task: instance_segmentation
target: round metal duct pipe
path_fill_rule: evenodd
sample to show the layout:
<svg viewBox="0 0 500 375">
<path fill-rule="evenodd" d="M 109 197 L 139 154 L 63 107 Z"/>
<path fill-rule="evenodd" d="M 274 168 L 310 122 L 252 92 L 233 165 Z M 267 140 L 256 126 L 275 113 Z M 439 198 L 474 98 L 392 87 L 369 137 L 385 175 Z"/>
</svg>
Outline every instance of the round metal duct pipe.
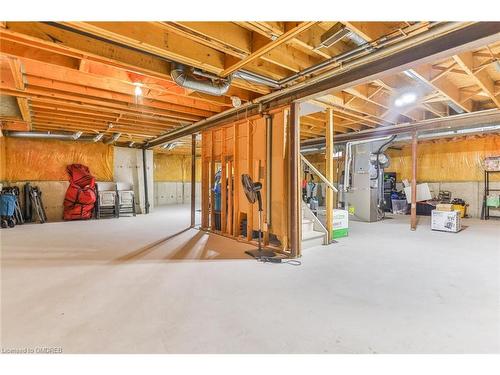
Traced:
<svg viewBox="0 0 500 375">
<path fill-rule="evenodd" d="M 228 79 L 212 79 L 205 77 L 201 79 L 194 77 L 190 69 L 184 65 L 175 62 L 171 64 L 171 76 L 175 83 L 182 87 L 216 96 L 222 96 L 227 92 L 231 84 L 232 76 L 228 77 Z"/>
</svg>

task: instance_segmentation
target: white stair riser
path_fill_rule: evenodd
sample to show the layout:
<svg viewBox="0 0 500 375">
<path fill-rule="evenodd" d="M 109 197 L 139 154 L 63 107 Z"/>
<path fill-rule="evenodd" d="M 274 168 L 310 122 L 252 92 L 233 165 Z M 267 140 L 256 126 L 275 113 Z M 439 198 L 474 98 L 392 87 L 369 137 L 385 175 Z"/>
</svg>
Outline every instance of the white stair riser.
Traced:
<svg viewBox="0 0 500 375">
<path fill-rule="evenodd" d="M 309 220 L 306 220 L 302 222 L 302 232 L 309 232 L 314 230 L 314 224 L 313 222 Z"/>
<path fill-rule="evenodd" d="M 302 240 L 302 249 L 305 249 L 323 245 L 324 241 L 324 237 L 318 237 L 316 238 L 312 238 L 304 240 Z"/>
</svg>

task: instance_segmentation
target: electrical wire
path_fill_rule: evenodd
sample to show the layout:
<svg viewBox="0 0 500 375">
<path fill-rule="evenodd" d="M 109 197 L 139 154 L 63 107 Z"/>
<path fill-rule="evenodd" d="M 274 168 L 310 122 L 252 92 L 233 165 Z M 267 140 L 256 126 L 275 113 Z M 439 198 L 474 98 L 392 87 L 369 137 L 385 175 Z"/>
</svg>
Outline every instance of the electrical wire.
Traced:
<svg viewBox="0 0 500 375">
<path fill-rule="evenodd" d="M 280 258 L 272 257 L 267 257 L 263 256 L 257 259 L 257 260 L 263 263 L 284 263 L 289 264 L 295 266 L 299 266 L 303 263 L 300 261 L 293 259 Z"/>
</svg>

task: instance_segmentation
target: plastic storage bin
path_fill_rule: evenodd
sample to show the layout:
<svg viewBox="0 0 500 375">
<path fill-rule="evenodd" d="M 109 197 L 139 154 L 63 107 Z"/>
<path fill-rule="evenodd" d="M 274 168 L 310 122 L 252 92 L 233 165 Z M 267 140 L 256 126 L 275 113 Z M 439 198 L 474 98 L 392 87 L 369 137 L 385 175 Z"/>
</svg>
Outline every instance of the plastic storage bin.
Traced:
<svg viewBox="0 0 500 375">
<path fill-rule="evenodd" d="M 463 218 L 465 217 L 466 213 L 466 207 L 465 205 L 453 204 L 453 209 L 454 211 L 458 211 L 460 213 L 460 217 Z"/>
<path fill-rule="evenodd" d="M 391 199 L 392 205 L 392 212 L 395 214 L 407 214 L 408 210 L 408 203 L 406 199 L 402 200 Z"/>
<path fill-rule="evenodd" d="M 486 206 L 491 207 L 497 208 L 500 207 L 500 196 L 498 195 L 488 195 L 486 199 Z"/>
</svg>

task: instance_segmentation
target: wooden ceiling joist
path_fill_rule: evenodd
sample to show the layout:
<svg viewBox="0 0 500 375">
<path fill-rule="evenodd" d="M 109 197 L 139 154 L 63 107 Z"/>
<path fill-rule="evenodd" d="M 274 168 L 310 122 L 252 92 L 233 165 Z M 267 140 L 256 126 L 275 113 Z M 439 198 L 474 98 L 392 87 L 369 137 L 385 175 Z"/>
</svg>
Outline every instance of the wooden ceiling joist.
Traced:
<svg viewBox="0 0 500 375">
<path fill-rule="evenodd" d="M 278 80 L 356 47 L 359 42 L 347 36 L 326 47 L 322 42 L 322 36 L 334 27 L 346 27 L 369 43 L 381 37 L 419 33 L 429 27 L 429 23 L 391 22 L 288 22 L 266 21 L 229 22 L 6 22 L 0 25 L 0 67 L 2 71 L 1 94 L 13 96 L 17 101 L 22 119 L 1 118 L 4 124 L 18 122 L 22 127 L 31 124 L 33 130 L 83 131 L 87 134 L 121 132 L 125 138 L 140 142 L 152 139 L 171 131 L 181 134 L 178 129 L 233 107 L 232 96 L 237 96 L 244 104 L 272 91 L 269 87 L 235 77 L 227 93 L 218 97 L 190 90 L 177 86 L 170 75 L 171 60 L 224 77 L 240 69 Z M 312 102 L 333 109 L 336 135 L 446 116 L 456 112 L 449 109 L 458 107 L 467 112 L 499 107 L 500 77 L 492 65 L 500 56 L 500 41 L 496 42 L 490 37 L 487 45 L 473 50 L 455 50 L 455 56 L 442 56 L 439 61 L 424 60 L 425 64 L 415 65 L 407 76 L 393 69 L 389 75 L 372 75 L 372 81 L 355 80 L 356 86 L 335 85 L 335 80 L 322 82 L 312 92 L 322 91 Z M 326 122 L 321 112 L 302 117 L 302 138 L 315 138 L 323 136 Z M 421 91 L 420 102 L 407 108 L 395 108 L 392 101 L 407 88 Z M 134 92 L 137 85 L 141 85 L 142 95 L 135 97 Z M 338 87 L 339 91 L 332 93 L 330 87 Z"/>
<path fill-rule="evenodd" d="M 496 106 L 498 108 L 500 108 L 500 99 L 498 99 L 495 93 L 495 84 L 492 79 L 484 69 L 479 71 L 474 72 L 474 58 L 473 53 L 470 51 L 453 56 L 454 59 L 467 74 L 471 78 L 472 78 L 477 85 L 481 88 L 482 92 L 486 93 Z"/>
<path fill-rule="evenodd" d="M 238 62 L 230 66 L 223 70 L 220 74 L 223 77 L 225 77 L 239 69 L 243 67 L 248 63 L 262 56 L 270 51 L 276 47 L 283 44 L 287 42 L 308 28 L 312 26 L 316 22 L 300 22 L 295 25 L 289 27 L 286 32 L 281 35 L 274 40 L 270 42 L 265 44 L 256 50 L 249 55 Z"/>
<path fill-rule="evenodd" d="M 431 64 L 425 64 L 411 70 L 411 74 L 412 73 L 431 86 L 443 96 L 466 112 L 472 112 L 472 106 L 470 102 L 462 103 L 461 100 L 460 89 L 451 82 L 447 80 L 442 76 L 438 80 L 433 80 L 434 76 L 436 75 L 433 69 Z"/>
</svg>

